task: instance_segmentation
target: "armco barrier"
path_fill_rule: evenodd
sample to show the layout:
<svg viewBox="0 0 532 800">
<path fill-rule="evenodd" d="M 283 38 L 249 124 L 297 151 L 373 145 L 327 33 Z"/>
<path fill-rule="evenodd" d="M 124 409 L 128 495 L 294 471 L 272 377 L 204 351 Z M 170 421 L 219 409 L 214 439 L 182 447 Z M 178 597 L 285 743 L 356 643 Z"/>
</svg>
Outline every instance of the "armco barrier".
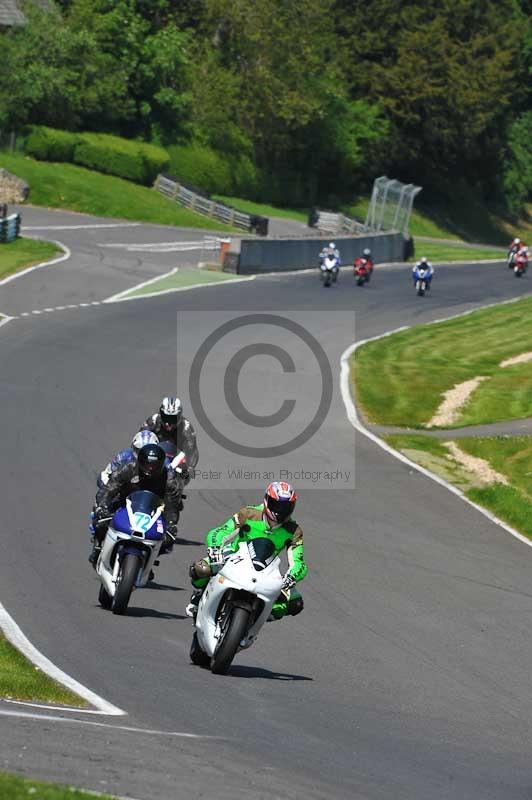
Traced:
<svg viewBox="0 0 532 800">
<path fill-rule="evenodd" d="M 0 218 L 0 243 L 8 243 L 14 241 L 19 236 L 21 219 L 20 214 L 13 214 L 6 217 Z"/>
<path fill-rule="evenodd" d="M 318 255 L 321 249 L 329 243 L 328 239 L 284 239 L 242 239 L 240 243 L 240 253 L 238 254 L 231 250 L 226 255 L 224 261 L 224 271 L 242 274 L 253 274 L 265 272 L 286 271 L 318 267 Z M 403 261 L 405 254 L 406 241 L 401 233 L 388 233 L 354 237 L 336 237 L 335 242 L 340 252 L 342 265 L 351 264 L 361 254 L 364 248 L 370 248 L 375 262 Z"/>
</svg>

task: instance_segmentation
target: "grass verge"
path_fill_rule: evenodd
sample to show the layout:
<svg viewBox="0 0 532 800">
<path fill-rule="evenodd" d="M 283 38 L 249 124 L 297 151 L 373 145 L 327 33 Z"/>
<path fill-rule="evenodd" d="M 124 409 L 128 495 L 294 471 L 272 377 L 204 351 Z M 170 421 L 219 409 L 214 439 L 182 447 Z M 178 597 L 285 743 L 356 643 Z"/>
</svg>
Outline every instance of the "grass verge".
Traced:
<svg viewBox="0 0 532 800">
<path fill-rule="evenodd" d="M 25 268 L 54 258 L 54 256 L 63 252 L 58 246 L 50 242 L 30 239 L 29 238 L 19 237 L 15 241 L 5 244 L 0 244 L 0 279 L 12 274 Z"/>
<path fill-rule="evenodd" d="M 280 208 L 243 199 L 222 195 L 212 195 L 213 199 L 233 207 L 248 214 L 255 214 L 267 217 L 277 217 L 291 219 L 306 224 L 308 219 L 308 212 L 301 210 L 284 208 Z"/>
<path fill-rule="evenodd" d="M 20 700 L 56 704 L 80 707 L 87 707 L 87 702 L 78 696 L 50 678 L 28 660 L 0 634 L 0 697 Z M 0 797 L 4 797 L 0 790 Z"/>
<path fill-rule="evenodd" d="M 94 800 L 95 796 L 94 792 L 87 792 L 67 786 L 28 779 L 5 773 L 0 773 L 0 798 L 7 800 L 27 800 L 30 796 L 37 800 Z M 112 800 L 111 795 L 98 794 L 99 800 Z"/>
<path fill-rule="evenodd" d="M 505 260 L 505 253 L 487 248 L 461 248 L 456 246 L 443 244 L 419 242 L 415 246 L 416 251 L 415 256 L 409 260 L 414 261 L 425 255 L 430 261 L 436 262 L 468 262 L 478 260 L 482 260 L 497 259 L 503 261 Z"/>
<path fill-rule="evenodd" d="M 221 283 L 237 279 L 239 276 L 217 271 L 197 270 L 179 270 L 138 288 L 134 287 L 122 295 L 121 299 L 144 296 L 186 287 L 190 288 L 210 283 Z"/>
<path fill-rule="evenodd" d="M 230 227 L 185 209 L 153 190 L 116 177 L 101 174 L 71 164 L 42 162 L 20 155 L 0 152 L 0 166 L 25 180 L 30 186 L 29 201 L 33 204 L 46 207 L 66 209 L 92 215 L 145 222 L 231 232 Z"/>
<path fill-rule="evenodd" d="M 406 455 L 410 459 L 436 474 L 463 491 L 469 499 L 485 508 L 526 536 L 532 539 L 532 474 L 530 467 L 532 452 L 532 437 L 471 437 L 458 440 L 459 447 L 470 455 L 484 459 L 494 469 L 509 479 L 509 485 L 494 483 L 487 485 L 478 480 L 477 476 L 452 460 L 442 442 L 423 435 L 391 435 L 384 438 L 390 445 Z"/>
<path fill-rule="evenodd" d="M 351 372 L 358 404 L 368 420 L 375 423 L 413 427 L 421 427 L 429 421 L 440 404 L 443 393 L 457 384 L 478 376 L 490 377 L 476 391 L 455 426 L 490 423 L 501 419 L 517 419 L 532 416 L 532 362 L 502 369 L 498 365 L 503 360 L 532 350 L 532 327 L 529 322 L 532 311 L 532 297 L 514 303 L 504 304 L 441 323 L 421 326 L 366 344 L 357 350 L 351 358 Z"/>
</svg>

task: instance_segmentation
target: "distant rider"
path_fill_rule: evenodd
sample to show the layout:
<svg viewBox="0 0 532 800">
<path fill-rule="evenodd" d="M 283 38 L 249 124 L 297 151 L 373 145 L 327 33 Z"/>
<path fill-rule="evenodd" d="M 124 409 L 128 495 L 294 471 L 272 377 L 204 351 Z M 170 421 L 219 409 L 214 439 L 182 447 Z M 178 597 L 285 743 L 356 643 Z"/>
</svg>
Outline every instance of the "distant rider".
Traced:
<svg viewBox="0 0 532 800">
<path fill-rule="evenodd" d="M 134 437 L 129 448 L 119 451 L 111 460 L 100 474 L 97 480 L 97 484 L 100 489 L 107 484 L 112 473 L 117 470 L 119 466 L 125 463 L 136 461 L 139 452 L 142 447 L 147 444 L 157 444 L 159 440 L 156 434 L 148 430 L 141 430 Z"/>
<path fill-rule="evenodd" d="M 527 249 L 525 244 L 519 237 L 515 237 L 510 244 L 508 250 L 508 254 L 507 258 L 509 267 L 514 266 L 515 258 L 520 251 L 524 248 Z"/>
<path fill-rule="evenodd" d="M 355 259 L 354 266 L 355 270 L 361 265 L 365 266 L 369 273 L 372 273 L 374 267 L 374 263 L 372 258 L 371 251 L 368 247 L 363 250 L 362 256 L 360 256 Z"/>
<path fill-rule="evenodd" d="M 294 588 L 296 583 L 302 581 L 308 570 L 304 557 L 303 531 L 291 516 L 296 504 L 297 496 L 292 486 L 284 482 L 269 483 L 262 504 L 243 507 L 219 527 L 213 529 L 206 534 L 207 557 L 191 565 L 189 572 L 194 590 L 185 612 L 187 616 L 195 617 L 202 594 L 216 566 L 220 567 L 225 557 L 238 550 L 239 541 L 249 541 L 255 538 L 266 537 L 273 542 L 276 556 L 286 547 L 288 562 L 288 569 L 284 576 L 282 591 L 272 608 L 272 619 L 279 619 L 287 614 L 294 616 L 303 610 L 303 598 Z"/>
<path fill-rule="evenodd" d="M 146 444 L 139 452 L 136 462 L 132 461 L 121 464 L 110 476 L 107 484 L 98 490 L 96 497 L 96 504 L 93 511 L 93 529 L 94 533 L 93 548 L 89 560 L 94 566 L 98 559 L 109 522 L 103 520 L 110 517 L 119 508 L 123 507 L 128 496 L 135 491 L 149 490 L 162 499 L 164 503 L 164 515 L 167 524 L 164 543 L 164 552 L 170 552 L 177 537 L 177 524 L 182 506 L 181 499 L 184 483 L 180 476 L 171 468 L 165 466 L 165 453 L 159 444 Z"/>
<path fill-rule="evenodd" d="M 163 399 L 158 412 L 149 417 L 141 427 L 145 430 L 150 430 L 158 436 L 159 441 L 170 440 L 175 443 L 178 451 L 183 451 L 185 455 L 187 468 L 193 472 L 198 462 L 199 457 L 195 432 L 191 423 L 183 415 L 182 406 L 180 398 L 170 396 Z"/>
<path fill-rule="evenodd" d="M 421 269 L 425 270 L 424 280 L 426 284 L 426 288 L 430 290 L 430 286 L 434 273 L 434 269 L 432 265 L 426 257 L 422 257 L 414 266 L 412 272 L 414 284 L 415 285 L 420 276 L 418 271 Z"/>
</svg>

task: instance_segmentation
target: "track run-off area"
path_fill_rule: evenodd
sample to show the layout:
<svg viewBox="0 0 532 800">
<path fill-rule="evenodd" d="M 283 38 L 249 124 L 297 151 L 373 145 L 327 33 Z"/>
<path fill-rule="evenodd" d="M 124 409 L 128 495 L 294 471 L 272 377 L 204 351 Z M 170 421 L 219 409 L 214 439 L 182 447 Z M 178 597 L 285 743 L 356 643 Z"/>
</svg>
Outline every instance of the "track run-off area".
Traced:
<svg viewBox="0 0 532 800">
<path fill-rule="evenodd" d="M 101 250 L 70 232 L 68 242 L 73 261 L 53 267 L 52 284 L 63 270 L 65 297 L 53 302 L 44 269 L 38 272 L 45 307 L 64 304 L 80 259 L 103 281 L 84 298 L 88 305 L 62 313 L 20 316 L 38 305 L 39 290 L 25 302 L 21 283 L 31 295 L 30 274 L 0 300 L 0 311 L 18 316 L 0 329 L 0 359 L 3 426 L 3 556 L 0 562 L 0 601 L 34 646 L 59 668 L 127 715 L 115 717 L 0 703 L 2 770 L 135 798 L 324 798 L 384 800 L 510 800 L 529 797 L 532 789 L 529 743 L 532 732 L 531 549 L 440 484 L 390 455 L 352 427 L 339 388 L 341 355 L 354 343 L 403 326 L 428 322 L 529 293 L 529 278 L 517 282 L 502 264 L 438 267 L 430 296 L 416 297 L 408 266 L 377 269 L 369 287 L 357 288 L 349 274 L 342 274 L 338 284 L 324 290 L 316 274 L 280 275 L 106 305 Z M 237 655 L 228 676 L 216 676 L 190 664 L 188 654 L 193 628 L 183 611 L 189 596 L 188 564 L 203 554 L 203 534 L 245 504 L 262 500 L 258 487 L 191 484 L 180 524 L 181 544 L 161 560 L 154 583 L 133 595 L 127 617 L 114 616 L 97 606 L 98 581 L 89 565 L 87 519 L 93 499 L 96 473 L 116 450 L 126 446 L 140 424 L 176 386 L 187 414 L 197 426 L 201 469 L 219 461 L 218 447 L 197 421 L 189 395 L 188 371 L 205 331 L 205 318 L 220 311 L 274 313 L 302 321 L 325 351 L 333 376 L 332 403 L 303 467 L 313 472 L 355 459 L 354 489 L 301 486 L 295 516 L 304 530 L 309 573 L 301 587 L 306 607 L 301 615 L 266 625 L 254 647 Z M 251 411 L 277 410 L 266 402 L 282 371 L 277 360 L 262 358 L 259 371 L 241 393 Z M 135 278 L 139 252 L 123 251 L 107 297 L 121 291 L 157 273 L 156 265 Z M 208 390 L 223 378 L 225 343 L 220 343 L 220 361 L 206 377 Z M 242 423 L 228 412 L 226 433 L 235 438 Z M 145 226 L 135 226 L 127 234 L 141 243 Z M 309 356 L 303 383 L 317 371 Z M 298 414 L 286 424 L 298 432 Z M 315 402 L 310 392 L 299 411 Z M 169 271 L 168 253 L 159 272 Z"/>
</svg>

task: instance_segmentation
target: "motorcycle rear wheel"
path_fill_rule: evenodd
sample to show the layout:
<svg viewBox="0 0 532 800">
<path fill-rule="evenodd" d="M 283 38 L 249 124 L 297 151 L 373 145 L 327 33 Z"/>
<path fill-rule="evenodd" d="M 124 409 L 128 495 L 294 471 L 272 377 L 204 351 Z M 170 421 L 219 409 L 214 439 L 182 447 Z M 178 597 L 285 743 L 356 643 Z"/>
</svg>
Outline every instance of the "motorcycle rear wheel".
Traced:
<svg viewBox="0 0 532 800">
<path fill-rule="evenodd" d="M 128 553 L 123 557 L 118 577 L 116 589 L 111 608 L 114 614 L 122 615 L 126 612 L 133 588 L 141 562 L 141 557 L 132 553 Z"/>
<path fill-rule="evenodd" d="M 241 640 L 245 637 L 249 620 L 249 610 L 239 607 L 233 607 L 229 613 L 229 618 L 210 664 L 212 673 L 217 674 L 225 674 L 229 668 L 236 653 Z"/>
</svg>

